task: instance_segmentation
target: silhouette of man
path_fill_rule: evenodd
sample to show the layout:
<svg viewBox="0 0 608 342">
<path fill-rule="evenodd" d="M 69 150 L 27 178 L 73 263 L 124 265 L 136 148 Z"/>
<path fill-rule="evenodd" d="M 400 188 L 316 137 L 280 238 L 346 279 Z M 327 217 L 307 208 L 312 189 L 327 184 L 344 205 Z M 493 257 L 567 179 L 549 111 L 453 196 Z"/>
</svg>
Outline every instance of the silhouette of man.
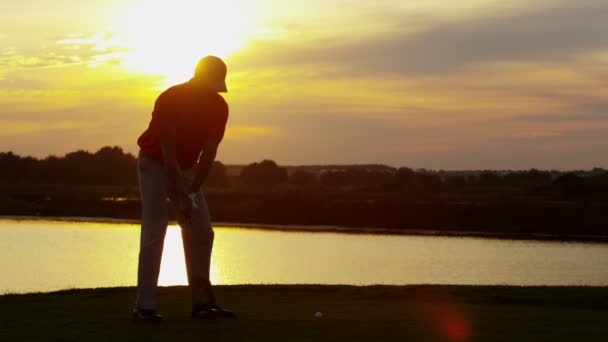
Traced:
<svg viewBox="0 0 608 342">
<path fill-rule="evenodd" d="M 192 318 L 211 319 L 222 317 L 235 317 L 234 313 L 222 309 L 216 304 L 209 276 L 210 264 L 214 235 L 206 200 L 200 188 L 208 174 L 216 156 L 218 146 L 223 137 L 228 115 L 228 105 L 218 92 L 227 92 L 225 80 L 228 68 L 219 57 L 207 56 L 200 60 L 196 68 L 194 77 L 188 82 L 171 87 L 160 95 L 156 101 L 149 127 L 139 138 L 138 173 L 142 207 L 141 233 L 136 301 L 132 318 L 141 321 L 158 321 L 163 319 L 157 312 L 157 285 L 160 269 L 163 245 L 168 222 L 167 196 L 176 209 L 182 234 L 189 285 L 192 293 Z"/>
</svg>

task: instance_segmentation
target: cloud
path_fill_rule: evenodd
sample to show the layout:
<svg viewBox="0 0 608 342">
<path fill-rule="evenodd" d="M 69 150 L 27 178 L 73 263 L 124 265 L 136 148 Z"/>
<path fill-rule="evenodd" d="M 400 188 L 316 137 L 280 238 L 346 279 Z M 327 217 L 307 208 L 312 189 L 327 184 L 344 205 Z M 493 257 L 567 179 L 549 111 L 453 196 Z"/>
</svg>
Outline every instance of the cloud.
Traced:
<svg viewBox="0 0 608 342">
<path fill-rule="evenodd" d="M 608 37 L 605 33 L 605 24 L 608 20 L 608 2 L 593 0 L 584 2 L 548 2 L 547 7 L 501 16 L 496 15 L 472 17 L 451 21 L 429 18 L 425 29 L 413 31 L 407 21 L 408 13 L 403 11 L 401 17 L 393 13 L 388 20 L 402 20 L 394 28 L 371 36 L 346 35 L 327 38 L 284 41 L 260 41 L 250 45 L 256 54 L 245 60 L 246 53 L 238 63 L 248 67 L 256 67 L 306 65 L 324 65 L 337 66 L 337 70 L 348 74 L 381 75 L 402 75 L 443 74 L 460 69 L 464 66 L 492 61 L 522 61 L 539 60 L 566 61 L 584 52 L 602 49 L 608 46 Z"/>
<path fill-rule="evenodd" d="M 308 68 L 275 69 L 258 73 L 250 72 L 233 77 L 237 86 L 230 106 L 258 117 L 273 114 L 290 118 L 305 113 L 323 113 L 329 110 L 334 114 L 339 113 L 346 119 L 355 116 L 372 118 L 412 126 L 429 125 L 433 126 L 480 122 L 505 118 L 513 118 L 525 116 L 538 116 L 540 121 L 550 119 L 553 115 L 572 116 L 596 114 L 596 120 L 608 120 L 603 114 L 608 110 L 608 79 L 602 79 L 582 68 L 576 62 L 571 65 L 539 62 L 499 62 L 471 66 L 457 72 L 439 75 L 399 75 L 392 77 L 354 75 L 324 78 L 311 76 Z"/>
<path fill-rule="evenodd" d="M 49 46 L 43 45 L 42 47 L 25 52 L 13 46 L 4 48 L 0 50 L 0 76 L 8 72 L 12 72 L 29 69 L 60 68 L 81 65 L 85 65 L 91 67 L 97 67 L 105 65 L 119 65 L 125 54 L 128 49 L 119 39 L 112 35 L 103 32 L 87 36 L 79 34 L 71 34 L 54 42 L 56 44 Z"/>
<path fill-rule="evenodd" d="M 36 68 L 59 67 L 80 64 L 81 62 L 80 58 L 75 55 L 69 56 L 60 54 L 53 52 L 48 52 L 35 56 L 29 56 L 18 54 L 16 50 L 12 49 L 6 49 L 0 53 L 0 72 L 3 70 L 15 70 Z"/>
<path fill-rule="evenodd" d="M 60 131 L 64 130 L 68 131 L 78 129 L 88 129 L 95 128 L 100 126 L 100 122 L 82 121 L 76 121 L 72 120 L 66 121 L 57 121 L 48 123 L 37 121 L 9 120 L 0 120 L 0 132 L 3 136 L 26 135 L 43 133 L 48 134 L 53 134 L 54 131 Z"/>
<path fill-rule="evenodd" d="M 71 53 L 84 63 L 90 66 L 97 66 L 107 64 L 119 64 L 125 58 L 125 54 L 131 49 L 117 35 L 104 32 L 100 32 L 92 35 L 86 36 L 79 34 L 72 34 L 55 42 L 61 50 Z"/>
</svg>

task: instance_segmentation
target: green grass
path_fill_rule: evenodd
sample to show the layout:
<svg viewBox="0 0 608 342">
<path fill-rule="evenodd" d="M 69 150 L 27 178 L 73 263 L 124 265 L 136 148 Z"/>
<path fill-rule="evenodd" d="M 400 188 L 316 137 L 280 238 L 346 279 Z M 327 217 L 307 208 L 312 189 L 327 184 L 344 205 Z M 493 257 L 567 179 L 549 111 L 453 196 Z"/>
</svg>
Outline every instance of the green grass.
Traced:
<svg viewBox="0 0 608 342">
<path fill-rule="evenodd" d="M 160 310 L 168 319 L 164 322 L 156 325 L 136 324 L 129 321 L 134 292 L 133 288 L 73 290 L 42 294 L 8 295 L 0 296 L 0 341 L 234 341 L 505 341 L 608 341 L 608 288 L 570 287 L 445 286 L 384 286 L 366 287 L 301 285 L 303 286 L 217 286 L 216 291 L 221 305 L 239 312 L 239 320 L 195 321 L 189 318 L 189 290 L 185 287 L 160 288 Z M 318 311 L 325 313 L 323 319 L 315 319 L 313 314 Z"/>
</svg>

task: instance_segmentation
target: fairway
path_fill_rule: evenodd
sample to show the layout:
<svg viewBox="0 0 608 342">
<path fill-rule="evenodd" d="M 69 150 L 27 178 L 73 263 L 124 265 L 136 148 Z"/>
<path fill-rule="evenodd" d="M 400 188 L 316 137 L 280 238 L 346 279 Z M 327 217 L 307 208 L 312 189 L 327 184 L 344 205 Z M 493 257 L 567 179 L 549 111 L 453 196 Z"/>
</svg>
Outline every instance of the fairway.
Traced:
<svg viewBox="0 0 608 342">
<path fill-rule="evenodd" d="M 263 286 L 244 285 L 240 286 L 217 286 L 217 295 L 222 305 L 239 313 L 239 320 L 205 321 L 191 320 L 189 316 L 189 291 L 187 287 L 160 288 L 160 312 L 166 316 L 166 322 L 155 325 L 131 323 L 130 317 L 134 288 L 73 290 L 42 294 L 6 295 L 0 297 L 0 341 L 281 341 L 596 341 L 606 341 L 608 337 L 608 288 L 570 287 L 445 286 L 380 286 L 368 287 L 300 285 L 294 286 L 273 285 Z M 323 319 L 314 318 L 316 312 L 323 312 Z"/>
</svg>

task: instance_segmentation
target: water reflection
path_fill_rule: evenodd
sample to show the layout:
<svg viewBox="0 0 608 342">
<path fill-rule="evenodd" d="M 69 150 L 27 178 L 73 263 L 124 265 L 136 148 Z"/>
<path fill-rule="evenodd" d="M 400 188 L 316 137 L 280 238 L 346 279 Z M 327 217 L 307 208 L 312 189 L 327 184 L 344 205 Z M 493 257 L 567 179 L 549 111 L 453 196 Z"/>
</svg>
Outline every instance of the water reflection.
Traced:
<svg viewBox="0 0 608 342">
<path fill-rule="evenodd" d="M 185 256 L 182 243 L 181 231 L 178 226 L 169 226 L 166 234 L 160 273 L 159 278 L 159 285 L 166 286 L 187 284 L 187 273 L 185 265 Z M 210 278 L 213 284 L 232 284 L 231 279 L 235 279 L 230 274 L 229 264 L 226 260 L 225 249 L 219 248 L 214 248 L 210 273 Z"/>
<path fill-rule="evenodd" d="M 327 233 L 295 233 L 229 228 L 217 228 L 211 268 L 211 277 L 214 284 L 273 283 L 285 284 L 304 283 L 335 284 L 503 284 L 526 285 L 608 285 L 608 245 L 527 241 L 509 241 L 466 238 L 363 235 L 354 235 Z M 136 280 L 139 226 L 131 224 L 0 220 L 0 269 L 4 276 L 0 278 L 0 293 L 10 291 L 17 292 L 42 291 L 78 287 L 133 286 Z M 164 285 L 178 285 L 187 283 L 181 235 L 178 227 L 172 226 L 167 231 L 159 284 Z"/>
<path fill-rule="evenodd" d="M 187 277 L 185 265 L 185 259 L 180 232 L 178 228 L 174 227 L 169 227 L 166 235 L 161 266 L 161 272 L 159 278 L 159 285 L 187 284 Z"/>
</svg>

